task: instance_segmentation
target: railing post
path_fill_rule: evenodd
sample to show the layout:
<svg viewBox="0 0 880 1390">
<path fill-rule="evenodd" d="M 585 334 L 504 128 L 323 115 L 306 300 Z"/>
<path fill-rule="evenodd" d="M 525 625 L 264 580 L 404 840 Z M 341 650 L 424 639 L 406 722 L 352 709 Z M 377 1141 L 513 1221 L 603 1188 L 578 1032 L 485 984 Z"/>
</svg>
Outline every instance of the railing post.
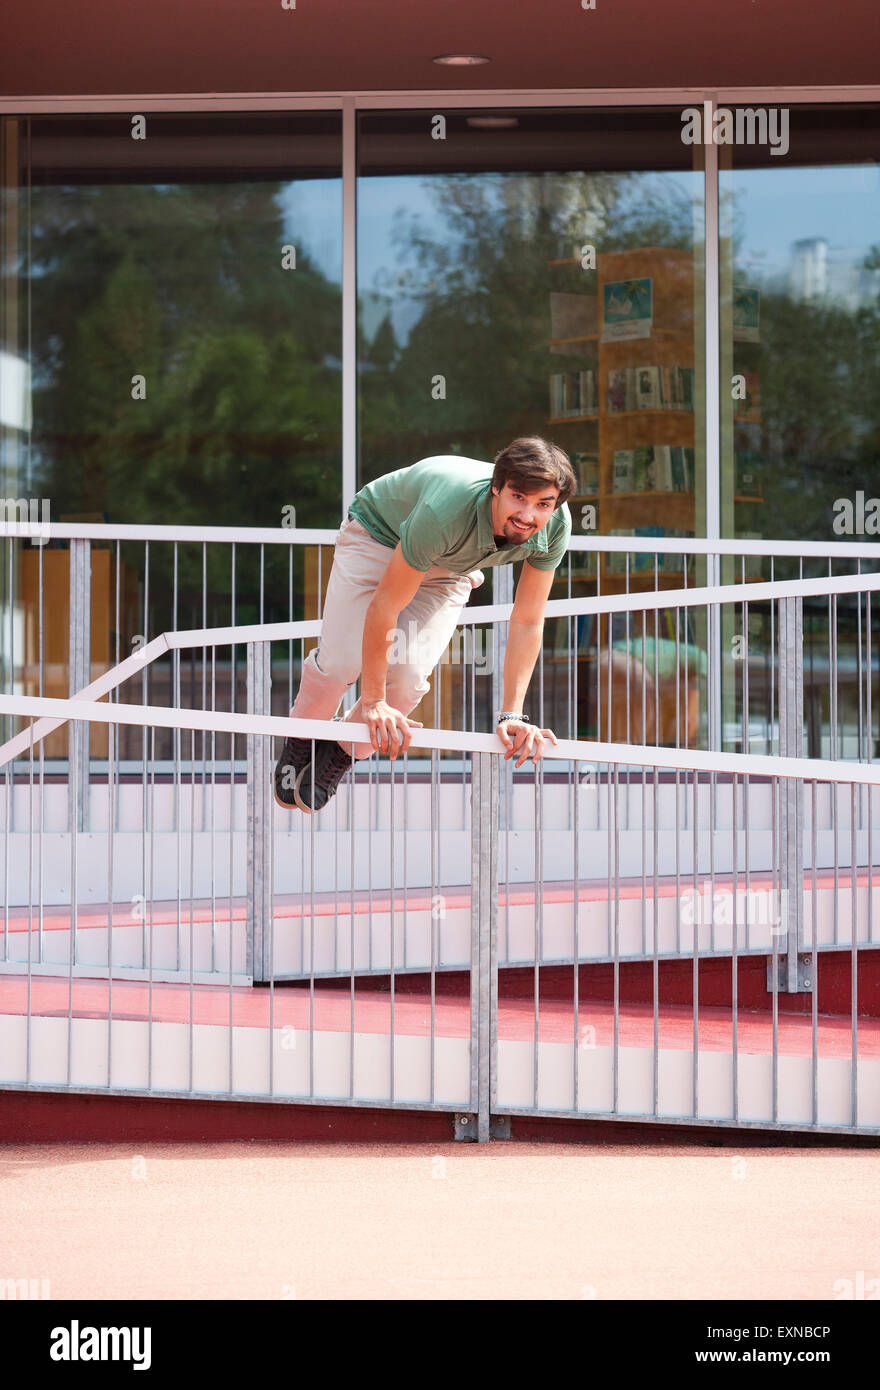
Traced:
<svg viewBox="0 0 880 1390">
<path fill-rule="evenodd" d="M 493 653 L 492 686 L 493 710 L 501 709 L 503 702 L 503 670 L 507 636 L 509 623 L 493 623 Z M 494 604 L 509 604 L 513 602 L 513 569 L 510 564 L 492 568 L 492 599 Z"/>
<path fill-rule="evenodd" d="M 508 1122 L 503 1119 L 497 1124 L 491 1123 L 491 1094 L 497 1044 L 497 956 L 499 757 L 491 753 L 478 753 L 471 756 L 471 1095 L 476 1097 L 477 1116 L 456 1115 L 456 1138 L 486 1142 L 492 1137 L 504 1137 L 508 1131 Z"/>
<path fill-rule="evenodd" d="M 246 738 L 247 756 L 247 958 L 246 969 L 256 983 L 270 980 L 273 915 L 271 774 L 272 760 L 271 740 L 267 736 L 247 734 Z M 254 642 L 247 645 L 247 714 L 268 716 L 271 712 L 271 646 L 269 642 Z"/>
<path fill-rule="evenodd" d="M 490 718 L 504 706 L 504 665 L 509 623 L 493 623 L 492 708 Z M 493 604 L 510 604 L 514 601 L 513 572 L 512 564 L 492 568 Z M 510 814 L 510 779 L 508 778 L 504 795 L 500 801 L 497 825 L 501 831 L 507 831 Z M 512 762 L 504 766 L 512 770 Z"/>
<path fill-rule="evenodd" d="M 70 699 L 91 682 L 90 641 L 91 542 L 87 539 L 71 539 L 69 557 L 69 693 Z M 82 720 L 70 720 L 68 734 L 69 763 L 68 792 L 70 833 L 87 831 L 89 824 L 89 778 L 90 722 Z"/>
<path fill-rule="evenodd" d="M 801 953 L 804 927 L 803 780 L 785 777 L 780 780 L 780 937 L 785 930 L 785 977 L 779 981 L 780 987 L 789 993 L 809 991 L 812 987 L 810 957 Z M 803 617 L 802 598 L 798 596 L 778 600 L 778 663 L 779 757 L 803 757 Z"/>
</svg>

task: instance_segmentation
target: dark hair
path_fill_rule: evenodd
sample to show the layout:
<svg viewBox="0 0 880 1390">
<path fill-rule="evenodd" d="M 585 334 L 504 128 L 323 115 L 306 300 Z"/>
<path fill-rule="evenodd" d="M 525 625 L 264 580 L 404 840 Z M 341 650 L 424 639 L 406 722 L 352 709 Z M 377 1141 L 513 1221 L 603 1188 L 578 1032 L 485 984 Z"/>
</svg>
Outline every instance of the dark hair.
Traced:
<svg viewBox="0 0 880 1390">
<path fill-rule="evenodd" d="M 556 510 L 576 491 L 577 481 L 568 456 L 564 450 L 540 437 L 519 437 L 496 455 L 491 485 L 501 491 L 507 482 L 529 494 L 549 484 L 559 489 L 559 495 L 555 505 Z"/>
</svg>

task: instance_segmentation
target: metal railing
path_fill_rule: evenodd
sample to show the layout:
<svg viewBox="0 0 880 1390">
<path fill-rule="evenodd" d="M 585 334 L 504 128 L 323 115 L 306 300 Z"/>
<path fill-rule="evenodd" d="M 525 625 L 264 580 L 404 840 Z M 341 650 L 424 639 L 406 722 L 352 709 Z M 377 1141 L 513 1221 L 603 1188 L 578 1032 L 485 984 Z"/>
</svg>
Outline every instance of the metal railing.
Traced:
<svg viewBox="0 0 880 1390">
<path fill-rule="evenodd" d="M 698 917 L 681 946 L 692 970 L 693 1006 L 684 1022 L 660 997 L 659 879 L 656 850 L 646 898 L 655 924 L 650 955 L 653 986 L 650 1014 L 627 993 L 620 939 L 624 928 L 618 819 L 615 815 L 605 906 L 612 929 L 612 990 L 604 1000 L 583 990 L 582 966 L 571 966 L 569 991 L 548 999 L 543 992 L 539 943 L 535 946 L 531 1008 L 500 986 L 498 954 L 499 750 L 495 736 L 423 731 L 417 739 L 432 750 L 464 744 L 472 760 L 468 989 L 463 997 L 442 985 L 435 948 L 416 990 L 402 988 L 395 950 L 395 828 L 393 795 L 389 816 L 388 991 L 364 991 L 354 959 L 355 903 L 347 921 L 352 949 L 346 994 L 317 978 L 313 943 L 322 921 L 313 898 L 308 918 L 313 956 L 297 987 L 286 986 L 284 927 L 258 885 L 259 862 L 251 864 L 245 958 L 235 961 L 235 913 L 228 916 L 224 959 L 200 979 L 196 961 L 198 917 L 193 905 L 173 925 L 184 928 L 178 983 L 169 988 L 155 964 L 160 927 L 151 897 L 135 930 L 147 940 L 147 967 L 140 981 L 114 963 L 113 951 L 126 949 L 124 924 L 107 922 L 107 976 L 77 960 L 75 923 L 67 922 L 66 970 L 26 957 L 2 972 L 3 1085 L 333 1103 L 447 1108 L 465 1119 L 464 1133 L 486 1138 L 493 1115 L 532 1113 L 879 1131 L 875 1020 L 860 1015 L 857 979 L 866 946 L 857 940 L 854 908 L 847 952 L 853 989 L 849 1011 L 828 1024 L 818 1007 L 819 941 L 813 932 L 805 980 L 801 939 L 793 935 L 794 912 L 770 919 L 768 996 L 759 1024 L 736 1001 L 740 927 L 735 901 L 744 887 L 735 857 L 732 874 L 733 920 L 728 952 L 734 995 L 729 1007 L 700 1001 L 700 968 L 709 954 Z M 821 787 L 848 786 L 853 814 L 857 788 L 878 786 L 880 768 L 806 760 L 561 742 L 557 759 L 609 766 L 612 809 L 619 796 L 622 766 L 650 767 L 655 789 L 661 772 L 676 774 L 693 805 L 693 838 L 678 838 L 677 903 L 688 880 L 692 905 L 700 899 L 699 835 L 717 831 L 706 774 L 729 775 L 733 797 L 742 796 L 746 777 L 807 783 L 814 801 Z M 339 738 L 339 725 L 261 716 L 44 700 L 29 702 L 32 713 L 92 722 L 185 728 L 217 735 L 241 732 L 254 741 L 255 771 L 270 736 L 294 732 L 314 739 Z M 764 1028 L 764 1058 L 772 1106 L 766 1114 L 739 1081 L 740 1066 L 755 1069 L 755 1028 Z M 792 1044 L 810 1059 L 810 1114 L 793 1112 L 786 1081 Z M 727 1108 L 707 1080 L 718 1061 L 719 1012 L 727 1018 L 733 1090 Z M 810 1020 L 786 1010 L 784 999 L 809 988 Z M 544 866 L 538 863 L 535 932 L 539 937 L 548 905 L 540 900 Z M 317 852 L 316 817 L 307 828 L 313 881 Z M 840 864 L 856 886 L 859 863 L 854 836 L 850 864 Z M 76 884 L 79 833 L 74 831 L 70 874 Z M 0 710 L 20 710 L 25 702 L 2 696 Z M 268 987 L 268 994 L 246 988 L 252 973 Z M 34 941 L 34 922 L 21 923 L 27 948 Z M 662 1059 L 667 1051 L 682 1053 L 671 1073 Z M 873 854 L 867 863 L 869 905 L 873 895 Z M 840 1053 L 840 1034 L 848 1025 L 849 1052 Z M 544 840 L 539 814 L 535 842 L 540 856 Z M 841 1099 L 840 1062 L 845 1063 L 845 1107 Z M 575 868 L 573 904 L 582 902 Z M 259 829 L 251 822 L 251 845 L 259 845 Z M 363 727 L 349 726 L 351 738 L 364 738 Z M 540 768 L 533 776 L 539 809 Z"/>
<path fill-rule="evenodd" d="M 463 1117 L 462 1134 L 486 1138 L 493 1114 L 542 1113 L 879 1131 L 874 1050 L 873 983 L 859 975 L 874 962 L 876 764 L 803 758 L 801 605 L 818 595 L 830 604 L 855 593 L 865 605 L 869 678 L 872 672 L 870 602 L 880 576 L 863 575 L 564 600 L 548 607 L 548 617 L 704 607 L 709 621 L 750 602 L 775 604 L 779 705 L 778 752 L 772 756 L 610 741 L 562 740 L 550 760 L 527 775 L 502 764 L 494 734 L 419 730 L 411 754 L 381 777 L 375 759 L 348 779 L 329 812 L 313 818 L 276 810 L 270 793 L 270 735 L 339 739 L 341 726 L 270 715 L 270 641 L 303 639 L 301 623 L 164 634 L 72 700 L 0 696 L 0 714 L 39 718 L 0 751 L 6 770 L 3 932 L 7 1084 L 358 1104 L 440 1106 Z M 94 702 L 164 653 L 236 644 L 248 648 L 248 713 Z M 48 781 L 37 757 L 40 741 L 65 721 L 108 728 L 107 792 L 88 822 L 70 813 L 64 830 L 46 827 Z M 120 730 L 137 728 L 150 740 L 142 782 L 128 786 L 119 771 Z M 847 959 L 849 1014 L 818 1007 L 824 959 L 838 972 Z M 217 754 L 237 737 L 247 744 L 247 780 L 217 784 Z M 45 844 L 52 834 L 66 861 L 70 890 L 46 904 L 43 885 L 58 863 Z M 154 754 L 160 731 L 176 731 L 180 763 L 163 777 Z M 504 604 L 464 612 L 461 621 L 503 624 L 511 609 Z M 85 767 L 75 756 L 66 788 L 70 810 L 80 807 Z M 744 967 L 769 962 L 761 1010 L 753 973 L 743 1003 Z M 195 739 L 210 740 L 212 773 L 206 781 L 199 772 Z M 139 892 L 119 893 L 136 841 Z M 868 678 L 864 716 L 870 760 L 875 710 Z M 444 781 L 440 753 L 459 753 L 463 766 Z M 706 999 L 705 969 L 730 971 Z M 686 966 L 691 1007 L 673 1002 Z M 106 894 L 98 894 L 97 854 L 106 865 Z M 430 770 L 415 771 L 417 749 L 429 750 Z M 167 833 L 175 845 L 168 895 Z M 66 1013 L 67 1045 L 59 1048 L 58 1025 Z"/>
<path fill-rule="evenodd" d="M 842 570 L 870 571 L 880 560 L 875 544 L 573 536 L 554 589 L 567 598 L 653 595 L 677 588 L 749 587 L 738 610 L 650 605 L 574 613 L 550 603 L 546 639 L 532 687 L 537 715 L 563 736 L 771 753 L 779 747 L 779 704 L 776 619 L 773 603 L 759 597 L 761 581 L 834 577 Z M 9 693 L 73 697 L 99 672 L 142 650 L 157 632 L 319 619 L 336 531 L 200 527 L 46 524 L 32 545 L 14 523 L 0 521 L 0 690 Z M 880 663 L 868 597 L 829 591 L 810 594 L 804 612 L 805 739 L 810 756 L 867 758 L 872 724 L 868 711 Z M 464 643 L 443 656 L 435 685 L 417 716 L 436 728 L 483 729 L 499 701 L 504 625 L 475 617 L 489 591 L 476 590 Z M 234 643 L 227 651 L 191 646 L 185 660 L 144 663 L 138 683 L 121 698 L 198 708 L 242 708 L 245 696 L 244 654 Z M 312 631 L 274 643 L 272 661 L 274 713 L 288 712 Z M 144 767 L 143 731 L 126 731 L 122 755 L 132 769 Z M 509 602 L 512 574 L 507 566 L 492 572 L 493 604 Z M 173 732 L 160 732 L 157 753 L 170 767 L 177 755 Z M 61 774 L 70 750 L 55 739 L 44 754 Z M 92 740 L 91 767 L 97 773 L 107 766 L 104 742 Z M 81 815 L 88 818 L 87 789 Z"/>
</svg>

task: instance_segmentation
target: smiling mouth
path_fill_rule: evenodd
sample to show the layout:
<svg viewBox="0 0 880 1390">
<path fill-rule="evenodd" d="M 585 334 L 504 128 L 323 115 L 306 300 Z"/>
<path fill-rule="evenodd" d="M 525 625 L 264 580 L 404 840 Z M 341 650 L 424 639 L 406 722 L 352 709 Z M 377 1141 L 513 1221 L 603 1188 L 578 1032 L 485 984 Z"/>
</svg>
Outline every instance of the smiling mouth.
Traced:
<svg viewBox="0 0 880 1390">
<path fill-rule="evenodd" d="M 522 531 L 527 531 L 532 529 L 531 526 L 524 526 L 514 521 L 512 523 L 515 528 Z"/>
</svg>

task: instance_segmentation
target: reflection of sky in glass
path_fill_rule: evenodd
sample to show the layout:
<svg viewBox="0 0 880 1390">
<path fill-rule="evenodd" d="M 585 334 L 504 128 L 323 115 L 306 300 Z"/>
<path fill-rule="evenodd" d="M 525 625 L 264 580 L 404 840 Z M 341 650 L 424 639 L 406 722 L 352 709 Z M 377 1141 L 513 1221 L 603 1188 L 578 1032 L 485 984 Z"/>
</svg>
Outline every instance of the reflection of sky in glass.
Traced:
<svg viewBox="0 0 880 1390">
<path fill-rule="evenodd" d="M 422 300 L 407 293 L 407 284 L 398 282 L 398 276 L 409 273 L 413 286 L 419 284 L 415 259 L 407 256 L 405 245 L 391 234 L 418 221 L 423 234 L 428 227 L 432 239 L 443 243 L 452 254 L 460 235 L 444 217 L 442 196 L 436 191 L 443 174 L 359 178 L 357 201 L 358 235 L 358 292 L 362 302 L 363 325 L 368 337 L 386 311 L 363 302 L 365 295 L 388 296 L 396 339 L 403 344 L 422 312 Z M 685 207 L 694 199 L 702 200 L 702 176 L 673 173 L 629 174 L 630 186 L 619 199 L 622 212 L 637 206 L 646 186 Z M 499 193 L 504 179 L 530 177 L 522 174 L 493 173 L 473 174 L 484 183 L 487 198 Z M 585 176 L 572 171 L 572 179 Z"/>
<path fill-rule="evenodd" d="M 840 267 L 840 274 L 830 278 L 829 293 L 835 298 L 835 282 L 842 288 L 850 281 L 843 271 L 861 261 L 871 245 L 880 243 L 880 166 L 875 164 L 724 171 L 720 177 L 722 208 L 727 210 L 732 192 L 735 205 L 734 228 L 738 249 L 737 266 L 747 269 L 756 282 L 789 284 L 795 243 L 822 238 L 828 243 L 829 262 Z M 729 232 L 729 215 L 722 220 L 722 233 Z"/>
<path fill-rule="evenodd" d="M 301 251 L 305 252 L 327 279 L 342 286 L 342 179 L 310 179 L 288 183 L 281 189 L 278 200 L 284 216 L 284 236 Z"/>
<path fill-rule="evenodd" d="M 739 252 L 736 266 L 748 270 L 758 283 L 789 282 L 794 242 L 825 238 L 830 261 L 843 267 L 861 260 L 870 246 L 880 242 L 880 165 L 778 167 L 721 172 L 722 233 L 729 231 L 726 211 L 733 193 Z M 451 248 L 455 243 L 435 190 L 437 176 L 415 175 L 361 178 L 358 182 L 358 285 L 360 296 L 372 291 L 392 297 L 392 322 L 399 341 L 403 343 L 422 309 L 419 300 L 411 299 L 395 279 L 408 265 L 404 248 L 391 238 L 395 220 L 402 212 L 405 222 L 418 221 Z M 292 182 L 281 191 L 280 200 L 285 216 L 285 235 L 305 250 L 328 279 L 341 285 L 341 180 L 315 180 Z M 668 195 L 702 200 L 702 176 L 688 177 L 680 172 L 643 177 L 662 180 Z M 636 174 L 627 202 L 637 199 L 643 180 Z M 473 175 L 491 183 L 502 175 Z"/>
</svg>

